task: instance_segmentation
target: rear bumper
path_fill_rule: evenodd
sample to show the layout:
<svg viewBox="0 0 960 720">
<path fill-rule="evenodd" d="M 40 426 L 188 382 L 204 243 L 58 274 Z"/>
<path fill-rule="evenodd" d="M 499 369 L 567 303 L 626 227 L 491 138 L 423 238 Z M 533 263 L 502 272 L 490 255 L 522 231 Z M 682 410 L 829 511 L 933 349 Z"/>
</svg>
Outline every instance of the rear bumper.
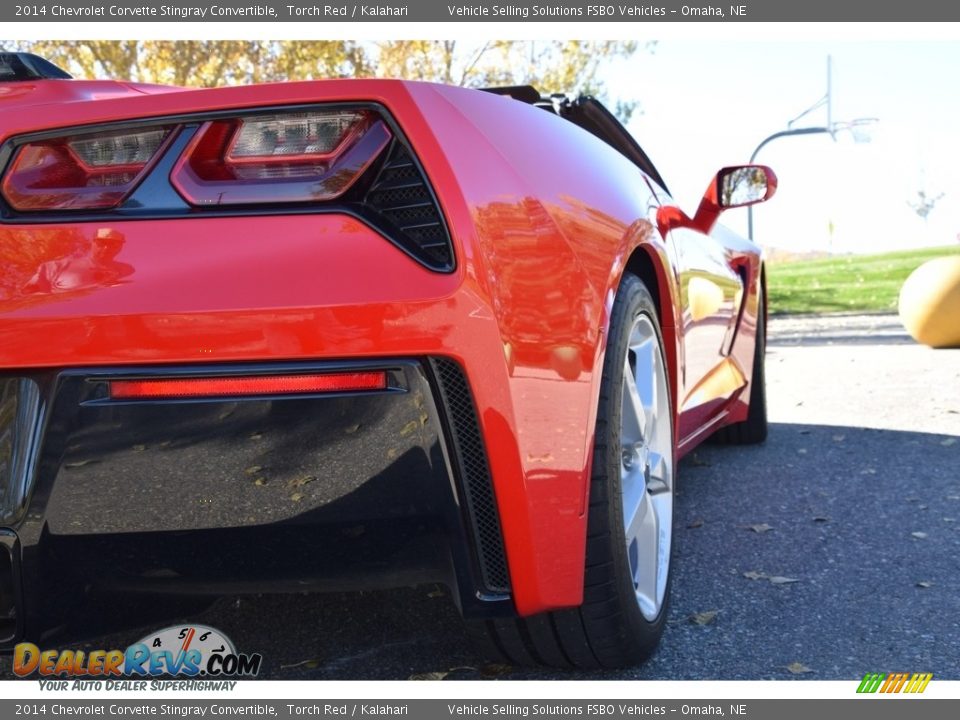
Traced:
<svg viewBox="0 0 960 720">
<path fill-rule="evenodd" d="M 451 358 L 462 368 L 473 396 L 479 432 L 487 452 L 508 564 L 512 601 L 519 615 L 578 605 L 582 600 L 586 527 L 585 506 L 597 388 L 595 334 L 575 340 L 587 313 L 571 314 L 571 327 L 559 336 L 537 313 L 555 280 L 533 256 L 536 243 L 502 243 L 517 250 L 527 285 L 496 284 L 497 277 L 516 277 L 484 263 L 467 219 L 452 223 L 458 258 L 457 271 L 443 275 L 424 268 L 364 224 L 346 215 L 304 215 L 186 218 L 30 226 L 0 225 L 0 377 L 43 376 L 113 369 L 213 367 L 269 363 L 391 362 L 390 358 Z"/>
<path fill-rule="evenodd" d="M 86 369 L 21 374 L 0 379 L 5 409 L 0 430 L 8 448 L 0 515 L 0 633 L 4 645 L 57 633 L 81 635 L 91 614 L 128 594 L 159 596 L 381 588 L 435 581 L 449 584 L 465 616 L 497 616 L 514 612 L 491 479 L 472 397 L 459 364 L 444 358 L 312 363 L 289 363 Z M 111 379 L 213 375 L 265 375 L 385 370 L 389 384 L 385 390 L 295 396 L 125 401 L 110 400 L 106 388 Z"/>
</svg>

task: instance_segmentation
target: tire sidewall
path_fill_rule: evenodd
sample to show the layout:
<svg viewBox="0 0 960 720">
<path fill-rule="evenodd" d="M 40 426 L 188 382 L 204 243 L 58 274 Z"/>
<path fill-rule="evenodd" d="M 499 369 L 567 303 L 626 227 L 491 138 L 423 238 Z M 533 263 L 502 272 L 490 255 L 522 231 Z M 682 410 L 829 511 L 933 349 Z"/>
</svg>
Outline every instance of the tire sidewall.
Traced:
<svg viewBox="0 0 960 720">
<path fill-rule="evenodd" d="M 663 338 L 653 299 L 644 284 L 634 275 L 625 275 L 615 301 L 610 326 L 610 335 L 604 363 L 604 378 L 611 383 L 607 393 L 602 393 L 606 407 L 602 408 L 609 436 L 605 456 L 594 460 L 602 462 L 603 476 L 594 478 L 594 482 L 602 482 L 606 485 L 607 509 L 607 522 L 610 529 L 611 554 L 615 565 L 616 591 L 623 614 L 642 654 L 647 656 L 658 643 L 667 616 L 672 578 L 673 541 L 671 536 L 671 549 L 664 598 L 656 618 L 651 621 L 644 617 L 637 602 L 632 582 L 625 538 L 622 505 L 620 465 L 621 461 L 620 432 L 621 422 L 621 401 L 624 379 L 623 369 L 631 327 L 639 315 L 646 315 L 653 325 L 658 343 L 662 368 L 667 369 Z M 676 464 L 673 422 L 670 422 L 670 435 L 673 503 L 670 511 L 675 516 Z M 666 388 L 671 418 L 673 417 L 673 403 L 670 386 L 667 381 Z M 671 516 L 671 534 L 674 520 Z"/>
</svg>

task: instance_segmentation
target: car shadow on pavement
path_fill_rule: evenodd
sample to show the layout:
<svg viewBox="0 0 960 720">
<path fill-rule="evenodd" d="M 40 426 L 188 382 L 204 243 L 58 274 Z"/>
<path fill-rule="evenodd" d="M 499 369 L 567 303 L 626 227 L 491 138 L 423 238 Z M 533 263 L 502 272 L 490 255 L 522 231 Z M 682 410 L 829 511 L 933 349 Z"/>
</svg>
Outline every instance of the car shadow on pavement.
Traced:
<svg viewBox="0 0 960 720">
<path fill-rule="evenodd" d="M 681 462 L 675 522 L 673 594 L 668 624 L 661 647 L 652 659 L 639 668 L 591 673 L 528 670 L 489 664 L 474 653 L 447 590 L 435 585 L 384 592 L 246 596 L 222 599 L 208 610 L 188 619 L 224 630 L 241 652 L 261 652 L 265 660 L 260 677 L 275 679 L 859 679 L 867 672 L 932 672 L 937 679 L 960 679 L 960 465 L 960 439 L 946 435 L 818 425 L 772 424 L 766 445 L 751 447 L 703 446 Z M 145 634 L 140 630 L 92 640 L 84 648 L 123 647 Z M 9 676 L 9 658 L 3 659 L 4 675 Z"/>
</svg>

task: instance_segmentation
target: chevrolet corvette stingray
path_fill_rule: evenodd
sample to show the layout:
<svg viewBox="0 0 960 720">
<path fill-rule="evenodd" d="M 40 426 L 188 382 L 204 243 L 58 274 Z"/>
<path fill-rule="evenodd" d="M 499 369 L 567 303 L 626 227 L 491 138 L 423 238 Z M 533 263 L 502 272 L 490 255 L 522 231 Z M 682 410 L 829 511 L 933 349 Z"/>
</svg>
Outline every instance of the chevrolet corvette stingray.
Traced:
<svg viewBox="0 0 960 720">
<path fill-rule="evenodd" d="M 656 649 L 667 615 L 677 460 L 710 437 L 732 443 L 762 442 L 767 429 L 764 392 L 765 280 L 760 249 L 717 223 L 722 212 L 769 199 L 777 185 L 766 166 L 726 167 L 713 178 L 692 216 L 679 209 L 645 152 L 607 109 L 593 97 L 544 96 L 529 86 L 478 90 L 396 80 L 329 80 L 196 90 L 112 81 L 79 81 L 35 55 L 0 54 L 0 637 L 4 646 L 90 633 L 94 615 L 122 625 L 127 610 L 150 602 L 241 593 L 325 591 L 444 582 L 480 643 L 507 662 L 589 668 L 636 664 Z"/>
</svg>

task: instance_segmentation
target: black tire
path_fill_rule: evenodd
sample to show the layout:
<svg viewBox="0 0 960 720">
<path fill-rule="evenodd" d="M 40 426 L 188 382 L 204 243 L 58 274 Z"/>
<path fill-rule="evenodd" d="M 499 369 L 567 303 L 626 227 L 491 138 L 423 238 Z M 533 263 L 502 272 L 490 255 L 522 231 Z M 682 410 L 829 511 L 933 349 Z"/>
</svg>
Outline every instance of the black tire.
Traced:
<svg viewBox="0 0 960 720">
<path fill-rule="evenodd" d="M 745 421 L 731 424 L 720 428 L 710 439 L 717 444 L 740 445 L 760 444 L 766 441 L 768 433 L 768 425 L 765 382 L 766 324 L 763 302 L 764 289 L 761 284 L 760 290 L 753 369 L 751 377 L 748 415 Z"/>
<path fill-rule="evenodd" d="M 656 649 L 664 629 L 670 590 L 669 563 L 666 572 L 666 589 L 656 617 L 649 621 L 641 612 L 634 587 L 625 538 L 621 492 L 621 396 L 624 380 L 624 368 L 630 332 L 639 315 L 647 315 L 655 332 L 663 373 L 667 372 L 660 329 L 654 302 L 646 287 L 637 277 L 627 274 L 623 278 L 614 304 L 601 384 L 590 491 L 585 572 L 584 602 L 579 608 L 551 612 L 527 618 L 472 623 L 471 633 L 486 654 L 496 661 L 516 665 L 539 665 L 584 669 L 613 668 L 634 665 L 646 660 Z M 670 493 L 676 489 L 672 423 L 667 423 L 670 427 Z M 672 418 L 672 405 L 667 382 L 665 399 Z"/>
</svg>

